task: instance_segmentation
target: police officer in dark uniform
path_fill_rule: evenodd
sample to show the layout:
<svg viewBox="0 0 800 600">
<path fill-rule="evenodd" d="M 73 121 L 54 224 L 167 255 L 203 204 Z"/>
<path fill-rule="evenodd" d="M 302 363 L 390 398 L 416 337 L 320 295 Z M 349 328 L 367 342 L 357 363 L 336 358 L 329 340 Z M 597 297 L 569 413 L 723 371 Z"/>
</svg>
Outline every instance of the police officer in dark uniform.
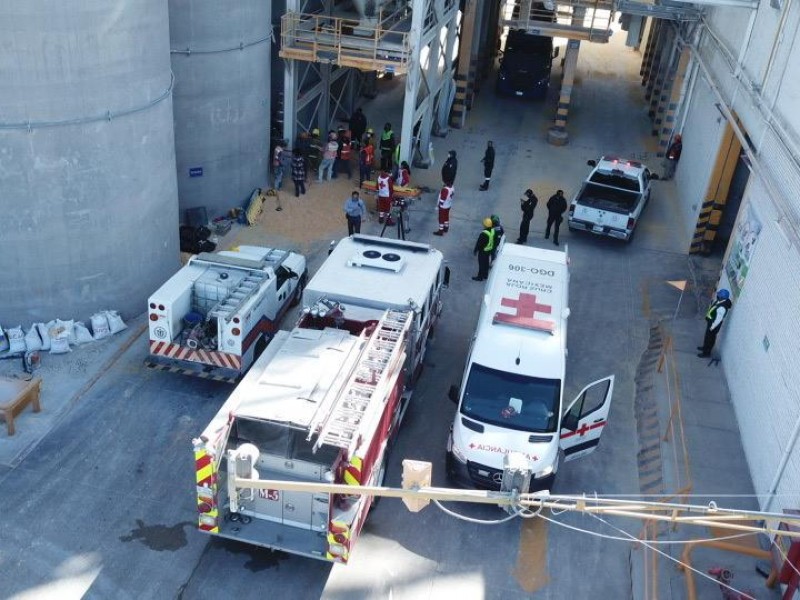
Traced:
<svg viewBox="0 0 800 600">
<path fill-rule="evenodd" d="M 522 213 L 522 219 L 520 225 L 520 231 L 518 239 L 516 241 L 517 244 L 526 244 L 528 235 L 530 223 L 534 215 L 534 211 L 538 203 L 538 199 L 531 189 L 527 189 L 524 194 L 524 197 L 520 199 L 520 206 Z"/>
<path fill-rule="evenodd" d="M 556 194 L 550 197 L 547 203 L 548 215 L 545 234 L 545 239 L 549 239 L 551 228 L 553 226 L 553 241 L 555 245 L 559 245 L 558 238 L 560 224 L 563 220 L 563 214 L 567 209 L 567 202 L 563 194 L 563 190 L 557 190 Z"/>
</svg>

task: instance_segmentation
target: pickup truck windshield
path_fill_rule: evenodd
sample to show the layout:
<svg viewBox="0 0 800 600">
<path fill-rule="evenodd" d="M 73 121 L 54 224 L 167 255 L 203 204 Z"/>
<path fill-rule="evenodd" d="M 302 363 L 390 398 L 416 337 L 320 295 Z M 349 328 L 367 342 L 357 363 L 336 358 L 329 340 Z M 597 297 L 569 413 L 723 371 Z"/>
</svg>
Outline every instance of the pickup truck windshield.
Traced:
<svg viewBox="0 0 800 600">
<path fill-rule="evenodd" d="M 612 173 L 604 173 L 596 170 L 590 177 L 591 182 L 607 186 L 635 192 L 641 192 L 638 178 L 624 176 Z"/>
<path fill-rule="evenodd" d="M 552 433 L 556 431 L 558 418 L 560 394 L 560 380 L 538 378 L 496 370 L 474 363 L 470 370 L 461 407 L 461 414 L 484 423 L 505 428 L 523 431 Z"/>
</svg>

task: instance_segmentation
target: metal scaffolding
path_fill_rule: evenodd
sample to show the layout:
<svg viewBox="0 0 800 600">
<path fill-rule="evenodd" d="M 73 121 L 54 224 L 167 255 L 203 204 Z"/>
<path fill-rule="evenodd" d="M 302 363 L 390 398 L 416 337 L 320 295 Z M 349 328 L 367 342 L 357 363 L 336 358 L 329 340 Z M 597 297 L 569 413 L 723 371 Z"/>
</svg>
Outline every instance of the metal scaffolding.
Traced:
<svg viewBox="0 0 800 600">
<path fill-rule="evenodd" d="M 454 52 L 458 27 L 459 7 L 457 0 L 412 0 L 389 3 L 372 19 L 360 19 L 354 14 L 333 14 L 331 1 L 324 2 L 322 12 L 313 13 L 303 12 L 300 0 L 287 0 L 287 11 L 281 20 L 281 46 L 279 54 L 284 60 L 284 137 L 292 141 L 300 130 L 327 129 L 339 110 L 345 108 L 348 114 L 352 111 L 355 93 L 364 74 L 382 73 L 405 76 L 405 94 L 400 135 L 400 159 L 418 164 L 430 162 L 428 151 L 431 132 L 444 130 L 454 93 Z"/>
<path fill-rule="evenodd" d="M 574 40 L 607 43 L 611 35 L 611 25 L 615 10 L 615 0 L 581 0 L 553 3 L 547 8 L 545 3 L 528 0 L 508 0 L 502 19 L 502 25 L 511 29 L 522 29 L 531 34 L 552 37 L 560 37 Z"/>
</svg>

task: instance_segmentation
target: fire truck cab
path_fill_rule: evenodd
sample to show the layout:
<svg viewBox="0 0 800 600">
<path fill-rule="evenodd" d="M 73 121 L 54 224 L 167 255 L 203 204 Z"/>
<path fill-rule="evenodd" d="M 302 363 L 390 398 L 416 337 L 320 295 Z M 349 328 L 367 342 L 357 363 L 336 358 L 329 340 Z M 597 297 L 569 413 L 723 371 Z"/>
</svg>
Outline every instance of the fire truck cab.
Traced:
<svg viewBox="0 0 800 600">
<path fill-rule="evenodd" d="M 527 457 L 531 476 L 530 490 L 550 489 L 561 461 L 568 461 L 591 453 L 596 449 L 609 412 L 614 380 L 613 374 L 589 384 L 565 408 L 563 395 L 566 370 L 569 271 L 567 252 L 540 249 L 507 243 L 502 245 L 489 277 L 477 328 L 470 350 L 460 389 L 453 385 L 450 396 L 458 406 L 447 444 L 447 472 L 451 479 L 471 487 L 500 489 L 503 478 L 504 455 L 519 452 Z"/>
</svg>

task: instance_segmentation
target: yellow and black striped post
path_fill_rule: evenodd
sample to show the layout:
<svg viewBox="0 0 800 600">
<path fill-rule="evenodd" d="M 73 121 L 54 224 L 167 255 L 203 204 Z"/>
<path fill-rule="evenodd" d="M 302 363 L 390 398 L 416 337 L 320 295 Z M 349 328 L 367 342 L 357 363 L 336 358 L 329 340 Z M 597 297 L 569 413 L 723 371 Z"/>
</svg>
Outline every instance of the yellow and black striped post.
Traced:
<svg viewBox="0 0 800 600">
<path fill-rule="evenodd" d="M 714 211 L 715 204 L 715 200 L 707 200 L 702 205 L 697 220 L 695 232 L 691 243 L 690 250 L 690 254 L 701 254 L 707 252 L 706 241 L 706 234 L 708 230 L 712 212 Z M 712 236 L 711 241 L 714 241 Z"/>
<path fill-rule="evenodd" d="M 642 76 L 642 86 L 644 86 L 648 83 L 654 54 L 659 34 L 659 30 L 661 26 L 661 19 L 654 19 L 649 32 L 640 70 L 640 76 Z"/>
<path fill-rule="evenodd" d="M 548 142 L 554 145 L 565 145 L 568 141 L 568 136 L 566 128 L 571 97 L 573 90 L 576 69 L 580 45 L 580 40 L 568 40 L 565 54 L 561 87 L 554 125 L 548 130 Z"/>
<path fill-rule="evenodd" d="M 648 114 L 651 119 L 655 119 L 656 110 L 662 94 L 672 60 L 674 37 L 668 28 L 662 39 L 661 46 L 658 60 L 658 64 L 655 69 L 655 75 L 653 79 L 653 85 L 650 91 L 650 96 L 646 98 L 650 100 L 650 107 Z"/>
<path fill-rule="evenodd" d="M 667 149 L 675 127 L 675 117 L 682 92 L 691 56 L 691 50 L 685 45 L 681 50 L 676 70 L 670 85 L 669 99 L 665 106 L 661 117 L 657 115 L 654 135 L 659 135 L 659 145 L 658 156 L 661 157 L 665 156 Z"/>
<path fill-rule="evenodd" d="M 450 125 L 455 128 L 462 128 L 465 124 L 467 110 L 471 108 L 473 91 L 476 74 L 477 60 L 473 48 L 477 7 L 477 0 L 466 0 L 465 5 L 465 12 L 462 23 L 461 38 L 459 45 L 459 63 L 455 78 L 456 86 L 456 91 L 450 118 Z"/>
</svg>

